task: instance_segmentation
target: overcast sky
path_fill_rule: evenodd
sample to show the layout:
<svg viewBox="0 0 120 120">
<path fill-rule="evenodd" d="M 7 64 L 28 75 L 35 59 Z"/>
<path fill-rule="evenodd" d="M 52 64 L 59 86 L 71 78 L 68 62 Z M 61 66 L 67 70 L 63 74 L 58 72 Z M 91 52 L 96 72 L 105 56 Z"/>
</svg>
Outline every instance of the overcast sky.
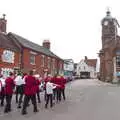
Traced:
<svg viewBox="0 0 120 120">
<path fill-rule="evenodd" d="M 101 48 L 101 20 L 106 14 L 107 7 L 110 7 L 111 12 L 113 17 L 115 17 L 119 20 L 117 21 L 120 22 L 120 4 L 119 0 L 0 0 L 0 15 L 1 17 L 4 12 L 6 14 L 7 24 L 7 32 L 12 32 L 24 37 L 32 41 L 41 45 L 42 45 L 42 41 L 45 39 L 49 39 L 51 43 L 51 50 L 60 57 L 64 59 L 68 59 L 71 58 L 76 62 L 78 62 L 86 56 L 88 56 L 88 58 L 97 58 L 98 56 L 97 54 Z"/>
</svg>

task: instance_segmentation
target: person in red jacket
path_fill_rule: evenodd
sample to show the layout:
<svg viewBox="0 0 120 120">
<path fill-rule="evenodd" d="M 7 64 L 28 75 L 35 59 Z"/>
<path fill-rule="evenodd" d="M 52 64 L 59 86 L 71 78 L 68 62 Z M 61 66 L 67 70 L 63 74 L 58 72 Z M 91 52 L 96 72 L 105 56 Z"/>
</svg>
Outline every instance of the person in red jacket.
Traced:
<svg viewBox="0 0 120 120">
<path fill-rule="evenodd" d="M 37 74 L 35 75 L 36 81 L 36 97 L 37 95 L 38 103 L 40 103 L 41 102 L 40 97 L 40 87 L 39 87 L 41 83 L 40 76 L 41 75 Z"/>
<path fill-rule="evenodd" d="M 56 86 L 56 88 L 53 89 L 53 100 L 56 100 L 57 96 L 57 88 L 59 86 Z M 52 77 L 51 82 L 54 84 L 56 84 L 57 74 L 56 74 Z"/>
<path fill-rule="evenodd" d="M 66 99 L 65 94 L 65 88 L 66 80 L 63 76 L 62 74 L 61 76 L 61 96 L 62 94 L 64 101 Z"/>
<path fill-rule="evenodd" d="M 31 99 L 33 106 L 33 110 L 34 112 L 38 112 L 36 100 L 36 83 L 37 85 L 35 77 L 33 75 L 33 71 L 30 71 L 28 76 L 25 77 L 25 81 L 24 92 L 25 95 L 23 105 L 22 111 L 22 115 L 28 114 L 27 113 L 27 111 L 26 110 L 29 102 Z"/>
<path fill-rule="evenodd" d="M 58 85 L 56 87 L 56 92 L 57 96 L 56 94 L 57 103 L 59 101 L 61 101 L 61 89 L 62 81 L 60 76 L 59 75 L 55 78 L 54 79 L 54 84 Z"/>
<path fill-rule="evenodd" d="M 11 111 L 11 103 L 13 91 L 15 85 L 14 82 L 14 75 L 11 71 L 9 74 L 9 76 L 10 77 L 6 78 L 5 83 L 5 93 L 6 103 L 4 111 L 4 113 L 7 113 Z"/>
</svg>

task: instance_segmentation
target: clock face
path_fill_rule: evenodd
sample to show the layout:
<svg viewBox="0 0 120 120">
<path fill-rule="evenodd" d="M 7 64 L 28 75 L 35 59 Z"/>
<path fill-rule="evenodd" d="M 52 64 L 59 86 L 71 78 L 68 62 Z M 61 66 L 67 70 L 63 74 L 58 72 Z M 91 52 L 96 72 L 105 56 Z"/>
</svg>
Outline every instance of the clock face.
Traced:
<svg viewBox="0 0 120 120">
<path fill-rule="evenodd" d="M 108 25 L 108 21 L 104 21 L 104 25 L 107 26 Z"/>
</svg>

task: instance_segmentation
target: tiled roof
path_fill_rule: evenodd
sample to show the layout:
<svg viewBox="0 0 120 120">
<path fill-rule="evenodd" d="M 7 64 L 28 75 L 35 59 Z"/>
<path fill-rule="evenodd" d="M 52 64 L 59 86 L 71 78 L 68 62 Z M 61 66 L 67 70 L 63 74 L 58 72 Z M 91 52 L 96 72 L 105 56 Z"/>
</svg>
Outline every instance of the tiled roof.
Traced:
<svg viewBox="0 0 120 120">
<path fill-rule="evenodd" d="M 6 33 L 0 33 L 0 47 L 3 48 L 16 51 L 20 51 L 19 50 L 15 44 L 13 42 L 8 36 Z"/>
<path fill-rule="evenodd" d="M 9 34 L 8 32 L 8 34 L 13 36 L 22 46 L 33 50 L 37 52 L 39 52 L 49 56 L 61 59 L 61 58 L 57 56 L 52 52 L 48 49 L 44 47 L 30 41 L 16 34 L 10 32 Z"/>
<path fill-rule="evenodd" d="M 86 62 L 88 66 L 96 67 L 97 61 L 97 59 L 87 59 Z"/>
</svg>

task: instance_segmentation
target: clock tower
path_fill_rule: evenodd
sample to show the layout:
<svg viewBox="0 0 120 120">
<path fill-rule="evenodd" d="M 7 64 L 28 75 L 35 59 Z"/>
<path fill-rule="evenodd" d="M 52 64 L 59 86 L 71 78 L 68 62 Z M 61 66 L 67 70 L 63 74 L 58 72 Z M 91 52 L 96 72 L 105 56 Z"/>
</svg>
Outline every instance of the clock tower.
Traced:
<svg viewBox="0 0 120 120">
<path fill-rule="evenodd" d="M 111 12 L 109 10 L 106 12 L 106 16 L 103 18 L 101 23 L 102 27 L 102 49 L 110 47 L 109 44 L 110 46 L 109 42 L 110 43 L 114 44 L 116 39 L 117 33 L 117 24 L 118 24 L 116 19 L 111 16 Z"/>
<path fill-rule="evenodd" d="M 119 66 L 118 65 L 118 61 L 119 63 L 120 64 L 120 36 L 118 36 L 117 29 L 118 26 L 119 28 L 119 25 L 117 21 L 117 19 L 116 19 L 111 16 L 111 12 L 108 10 L 107 9 L 106 16 L 102 19 L 101 23 L 102 27 L 102 48 L 99 53 L 100 61 L 100 79 L 104 81 L 107 81 L 112 82 L 116 80 L 117 78 L 117 73 L 120 72 L 120 69 L 118 71 Z"/>
</svg>

